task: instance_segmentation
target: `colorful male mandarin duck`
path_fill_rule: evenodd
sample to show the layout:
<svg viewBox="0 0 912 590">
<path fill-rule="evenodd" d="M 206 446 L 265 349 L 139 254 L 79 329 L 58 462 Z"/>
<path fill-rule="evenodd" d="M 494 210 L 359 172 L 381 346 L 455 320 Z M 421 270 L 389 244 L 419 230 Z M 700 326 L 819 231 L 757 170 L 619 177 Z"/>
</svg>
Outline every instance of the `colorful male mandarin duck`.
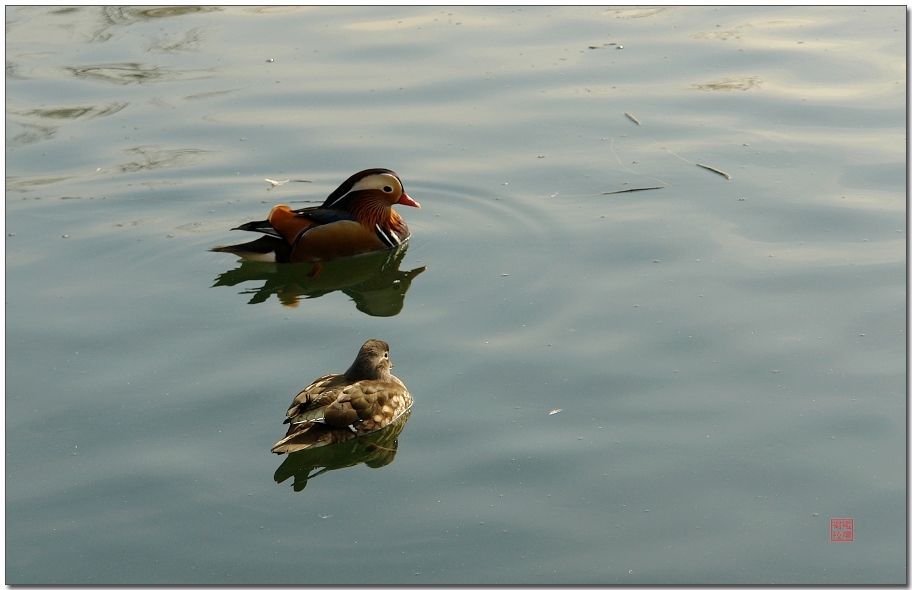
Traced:
<svg viewBox="0 0 912 590">
<path fill-rule="evenodd" d="M 413 400 L 405 385 L 390 372 L 392 365 L 389 356 L 389 347 L 386 342 L 372 339 L 364 343 L 355 360 L 345 373 L 322 376 L 296 395 L 287 411 L 285 423 L 290 424 L 286 436 L 273 446 L 272 452 L 280 454 L 339 442 L 376 431 L 392 423 L 409 409 Z"/>
<path fill-rule="evenodd" d="M 392 170 L 377 168 L 358 172 L 346 180 L 319 206 L 293 210 L 285 205 L 275 205 L 266 220 L 249 222 L 232 229 L 259 232 L 269 236 L 246 244 L 216 247 L 212 251 L 231 252 L 243 257 L 280 262 L 318 262 L 397 247 L 409 238 L 410 232 L 404 220 L 391 206 L 397 204 L 420 208 L 419 204 L 405 193 L 399 177 Z"/>
</svg>

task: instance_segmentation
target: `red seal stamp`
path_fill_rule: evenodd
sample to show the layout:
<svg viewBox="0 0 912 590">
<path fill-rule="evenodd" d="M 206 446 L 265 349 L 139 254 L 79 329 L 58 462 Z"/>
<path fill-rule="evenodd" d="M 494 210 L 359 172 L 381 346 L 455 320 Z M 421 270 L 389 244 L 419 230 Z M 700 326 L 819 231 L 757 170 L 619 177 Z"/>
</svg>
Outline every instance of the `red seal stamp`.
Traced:
<svg viewBox="0 0 912 590">
<path fill-rule="evenodd" d="M 831 542 L 854 542 L 854 518 L 830 518 L 830 538 Z"/>
</svg>

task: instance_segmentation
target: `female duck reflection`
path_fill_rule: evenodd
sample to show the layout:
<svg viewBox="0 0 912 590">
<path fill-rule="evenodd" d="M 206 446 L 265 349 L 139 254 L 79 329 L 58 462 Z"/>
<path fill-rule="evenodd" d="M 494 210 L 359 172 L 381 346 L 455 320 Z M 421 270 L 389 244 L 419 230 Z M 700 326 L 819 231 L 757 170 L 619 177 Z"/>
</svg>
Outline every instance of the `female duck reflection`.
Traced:
<svg viewBox="0 0 912 590">
<path fill-rule="evenodd" d="M 419 204 L 406 194 L 399 178 L 392 170 L 377 168 L 362 171 L 348 178 L 319 206 L 293 210 L 285 205 L 276 205 L 265 220 L 249 222 L 233 229 L 263 233 L 262 238 L 243 244 L 216 247 L 211 250 L 236 254 L 243 259 L 241 267 L 218 276 L 215 286 L 234 285 L 250 280 L 266 280 L 266 285 L 255 291 L 250 303 L 265 301 L 271 293 L 276 293 L 284 305 L 295 305 L 301 296 L 316 297 L 340 289 L 354 298 L 360 310 L 371 315 L 395 315 L 401 308 L 404 296 L 413 278 L 424 271 L 425 267 L 406 272 L 398 270 L 405 253 L 410 232 L 405 221 L 391 206 L 398 204 L 420 208 Z M 302 266 L 293 265 L 291 270 L 254 264 L 249 261 L 310 263 Z"/>
<path fill-rule="evenodd" d="M 347 441 L 290 453 L 276 471 L 274 477 L 275 483 L 281 483 L 293 477 L 292 487 L 296 492 L 304 489 L 309 480 L 329 471 L 351 467 L 363 463 L 369 467 L 375 469 L 388 465 L 394 460 L 398 449 L 398 438 L 411 414 L 409 410 L 386 427 L 378 431 Z"/>
<path fill-rule="evenodd" d="M 319 378 L 296 395 L 286 413 L 285 423 L 289 425 L 286 435 L 272 447 L 272 452 L 279 454 L 291 453 L 275 475 L 277 483 L 295 475 L 295 490 L 303 489 L 308 479 L 326 471 L 355 465 L 362 462 L 376 468 L 390 463 L 394 458 L 399 434 L 407 421 L 413 400 L 405 385 L 391 373 L 392 364 L 389 357 L 389 347 L 386 342 L 372 339 L 365 342 L 351 366 L 343 374 L 330 374 Z M 320 467 L 321 471 L 312 476 L 311 471 Z"/>
</svg>

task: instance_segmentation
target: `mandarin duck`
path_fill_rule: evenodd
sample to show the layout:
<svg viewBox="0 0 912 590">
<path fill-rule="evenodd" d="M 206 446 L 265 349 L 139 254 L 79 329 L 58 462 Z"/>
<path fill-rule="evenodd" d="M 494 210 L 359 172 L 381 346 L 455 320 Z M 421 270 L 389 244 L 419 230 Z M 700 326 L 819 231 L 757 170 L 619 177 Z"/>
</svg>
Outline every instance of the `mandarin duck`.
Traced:
<svg viewBox="0 0 912 590">
<path fill-rule="evenodd" d="M 378 168 L 361 171 L 351 176 L 329 195 L 322 205 L 293 210 L 286 205 L 275 205 L 266 220 L 249 222 L 232 229 L 264 233 L 264 237 L 245 244 L 214 247 L 212 251 L 235 253 L 243 258 L 281 262 L 318 262 L 397 247 L 409 238 L 410 232 L 405 221 L 391 206 L 397 204 L 420 208 L 419 204 L 405 193 L 399 177 L 392 170 Z"/>
<path fill-rule="evenodd" d="M 393 422 L 410 408 L 413 400 L 405 385 L 389 371 L 392 367 L 388 343 L 372 339 L 365 342 L 351 366 L 342 374 L 330 374 L 319 378 L 296 395 L 286 413 L 285 423 L 289 425 L 286 435 L 272 447 L 272 452 L 279 454 L 341 442 L 379 430 Z"/>
</svg>

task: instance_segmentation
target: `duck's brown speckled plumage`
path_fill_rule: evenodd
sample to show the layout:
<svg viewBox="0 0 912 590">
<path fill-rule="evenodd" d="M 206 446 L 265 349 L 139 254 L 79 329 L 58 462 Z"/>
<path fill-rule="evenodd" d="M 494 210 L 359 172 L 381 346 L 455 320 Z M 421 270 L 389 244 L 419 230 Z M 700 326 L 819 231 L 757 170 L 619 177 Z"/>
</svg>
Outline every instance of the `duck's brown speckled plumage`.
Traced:
<svg viewBox="0 0 912 590">
<path fill-rule="evenodd" d="M 403 383 L 390 373 L 389 344 L 379 340 L 368 340 L 361 348 L 355 360 L 345 373 L 322 376 L 296 395 L 286 413 L 285 423 L 289 424 L 286 436 L 273 446 L 272 451 L 280 454 L 342 441 L 375 431 L 388 425 L 408 410 L 412 403 L 412 397 Z"/>
</svg>

